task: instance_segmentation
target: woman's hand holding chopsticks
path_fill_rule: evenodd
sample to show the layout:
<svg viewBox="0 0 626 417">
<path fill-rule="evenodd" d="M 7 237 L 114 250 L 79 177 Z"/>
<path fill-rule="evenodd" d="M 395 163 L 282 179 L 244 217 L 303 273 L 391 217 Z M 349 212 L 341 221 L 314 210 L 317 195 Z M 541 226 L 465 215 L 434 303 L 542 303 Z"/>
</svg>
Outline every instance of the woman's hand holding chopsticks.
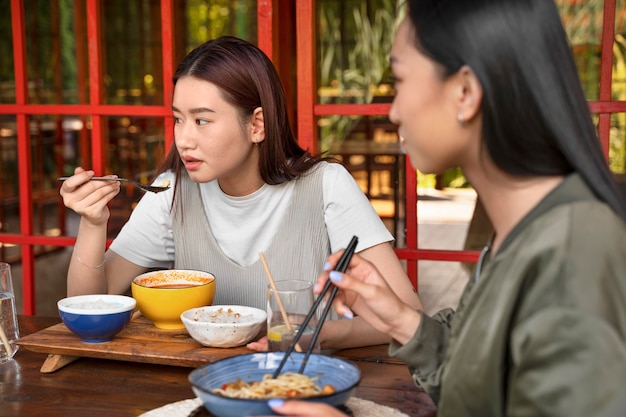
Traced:
<svg viewBox="0 0 626 417">
<path fill-rule="evenodd" d="M 341 257 L 343 250 L 331 255 L 328 259 L 327 271 L 322 274 L 315 285 L 314 292 L 319 293 L 329 278 L 340 290 L 333 300 L 333 306 L 338 314 L 350 319 L 354 312 L 376 329 L 390 336 L 399 343 L 404 344 L 412 338 L 420 324 L 421 318 L 419 312 L 405 303 L 393 291 L 373 264 L 355 254 L 352 258 L 345 273 L 333 271 L 335 265 Z"/>
</svg>

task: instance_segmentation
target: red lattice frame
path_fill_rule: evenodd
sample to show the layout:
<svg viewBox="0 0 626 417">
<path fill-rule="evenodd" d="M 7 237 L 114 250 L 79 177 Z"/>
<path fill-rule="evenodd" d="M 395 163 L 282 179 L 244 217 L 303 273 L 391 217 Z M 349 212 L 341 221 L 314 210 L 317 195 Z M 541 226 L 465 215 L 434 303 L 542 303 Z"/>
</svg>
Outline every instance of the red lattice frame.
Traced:
<svg viewBox="0 0 626 417">
<path fill-rule="evenodd" d="M 91 143 L 93 168 L 102 171 L 104 167 L 104 145 L 101 128 L 103 116 L 123 116 L 164 117 L 166 149 L 173 144 L 173 134 L 170 104 L 172 91 L 171 81 L 174 67 L 173 22 L 172 18 L 173 0 L 161 0 L 161 21 L 163 54 L 162 59 L 164 83 L 163 106 L 103 105 L 101 99 L 102 75 L 100 71 L 100 0 L 75 0 L 76 8 L 86 6 L 89 78 L 90 92 L 88 104 L 70 105 L 41 105 L 28 103 L 26 63 L 24 7 L 21 0 L 11 0 L 11 9 L 16 98 L 15 104 L 0 104 L 0 114 L 16 115 L 17 129 L 20 218 L 20 234 L 0 233 L 0 243 L 21 245 L 23 293 L 23 312 L 27 315 L 35 314 L 34 245 L 72 246 L 76 238 L 68 236 L 51 237 L 34 235 L 33 222 L 32 173 L 32 161 L 30 149 L 29 115 L 49 114 L 90 116 L 93 124 Z M 324 115 L 387 115 L 389 104 L 341 105 L 322 105 L 316 103 L 315 73 L 315 0 L 299 0 L 296 9 L 297 127 L 300 143 L 314 152 L 317 146 L 315 118 Z M 611 101 L 614 25 L 617 0 L 605 0 L 601 52 L 600 96 L 598 101 L 589 103 L 591 111 L 599 115 L 598 131 L 603 149 L 608 158 L 611 113 L 626 111 L 626 103 Z M 455 251 L 420 249 L 417 244 L 418 223 L 416 181 L 415 171 L 407 170 L 406 183 L 406 247 L 396 249 L 397 256 L 407 261 L 407 270 L 414 286 L 418 285 L 417 262 L 421 260 L 475 262 L 478 254 L 472 251 Z M 277 56 L 276 47 L 281 27 L 277 23 L 278 0 L 257 0 L 258 28 L 258 45 L 271 57 Z"/>
</svg>

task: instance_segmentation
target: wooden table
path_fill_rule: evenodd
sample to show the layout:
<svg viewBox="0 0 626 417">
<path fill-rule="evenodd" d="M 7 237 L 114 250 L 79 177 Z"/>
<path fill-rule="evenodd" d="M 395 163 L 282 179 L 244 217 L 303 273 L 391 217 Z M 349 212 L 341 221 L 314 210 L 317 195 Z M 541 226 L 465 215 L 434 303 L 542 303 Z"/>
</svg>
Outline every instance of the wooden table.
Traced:
<svg viewBox="0 0 626 417">
<path fill-rule="evenodd" d="M 98 416 L 135 416 L 167 404 L 195 397 L 186 378 L 193 368 L 92 358 L 82 358 L 53 373 L 42 373 L 40 369 L 47 355 L 29 350 L 21 346 L 14 359 L 0 366 L 0 416 L 43 416 L 47 417 Z M 405 365 L 387 357 L 385 345 L 345 350 L 336 354 L 357 363 L 362 372 L 362 379 L 357 392 L 357 397 L 377 402 L 400 410 L 412 417 L 431 417 L 436 415 L 435 407 L 427 394 L 415 387 Z M 49 327 L 59 322 L 59 318 L 42 318 L 22 315 L 19 319 L 21 336 L 27 335 Z"/>
</svg>

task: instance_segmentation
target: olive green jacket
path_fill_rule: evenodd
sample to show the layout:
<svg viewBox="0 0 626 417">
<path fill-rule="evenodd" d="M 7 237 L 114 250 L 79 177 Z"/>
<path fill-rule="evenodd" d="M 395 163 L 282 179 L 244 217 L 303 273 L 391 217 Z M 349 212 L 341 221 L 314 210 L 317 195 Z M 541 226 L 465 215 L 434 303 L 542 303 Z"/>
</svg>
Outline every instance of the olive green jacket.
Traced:
<svg viewBox="0 0 626 417">
<path fill-rule="evenodd" d="M 390 344 L 390 354 L 406 362 L 416 383 L 428 392 L 438 404 L 438 417 L 542 416 L 585 417 L 608 416 L 626 416 L 626 276 L 626 225 L 607 205 L 600 203 L 576 173 L 568 177 L 520 222 L 506 239 L 496 256 L 491 259 L 486 249 L 478 263 L 461 299 L 457 312 L 447 309 L 432 317 L 422 314 L 422 322 L 413 339 L 405 345 Z"/>
</svg>

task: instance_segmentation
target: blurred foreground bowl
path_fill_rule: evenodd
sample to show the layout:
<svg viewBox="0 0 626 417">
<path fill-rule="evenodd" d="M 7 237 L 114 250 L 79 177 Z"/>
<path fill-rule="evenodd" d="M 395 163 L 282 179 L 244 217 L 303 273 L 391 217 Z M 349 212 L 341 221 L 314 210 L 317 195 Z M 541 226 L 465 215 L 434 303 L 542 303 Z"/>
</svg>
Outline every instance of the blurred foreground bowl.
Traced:
<svg viewBox="0 0 626 417">
<path fill-rule="evenodd" d="M 156 327 L 164 329 L 183 329 L 184 326 L 180 318 L 181 314 L 188 309 L 211 305 L 214 298 L 216 285 L 214 276 L 208 272 L 192 270 L 179 270 L 175 269 L 149 272 L 138 276 L 131 283 L 132 296 L 136 299 L 138 307 L 142 314 L 153 322 Z"/>
<path fill-rule="evenodd" d="M 127 296 L 106 294 L 95 294 L 69 297 L 59 300 L 57 304 L 60 317 L 67 328 L 79 337 L 83 342 L 92 343 L 99 343 L 109 341 L 126 326 L 130 319 L 132 311 L 136 305 L 136 301 L 132 298 Z"/>
<path fill-rule="evenodd" d="M 265 311 L 257 308 L 235 305 L 215 305 L 190 309 L 181 314 L 181 319 L 185 327 L 192 338 L 205 346 L 226 348 L 244 345 L 257 336 L 266 323 L 267 315 Z"/>
<path fill-rule="evenodd" d="M 217 417 L 232 417 L 270 415 L 276 415 L 267 405 L 268 398 L 264 399 L 246 399 L 228 398 L 212 392 L 213 389 L 220 388 L 225 384 L 237 381 L 238 377 L 245 382 L 261 381 L 265 374 L 271 374 L 279 365 L 285 352 L 267 352 L 240 355 L 220 360 L 190 372 L 189 379 L 193 391 L 202 401 L 206 409 L 213 415 Z M 360 370 L 353 364 L 345 360 L 320 354 L 312 354 L 309 358 L 304 374 L 312 378 L 317 377 L 316 384 L 322 387 L 326 385 L 332 385 L 336 391 L 332 394 L 298 399 L 306 401 L 326 403 L 335 406 L 343 405 L 355 392 L 361 377 Z M 297 353 L 293 352 L 283 368 L 282 372 L 298 372 L 299 368 L 304 357 L 304 353 Z"/>
</svg>

